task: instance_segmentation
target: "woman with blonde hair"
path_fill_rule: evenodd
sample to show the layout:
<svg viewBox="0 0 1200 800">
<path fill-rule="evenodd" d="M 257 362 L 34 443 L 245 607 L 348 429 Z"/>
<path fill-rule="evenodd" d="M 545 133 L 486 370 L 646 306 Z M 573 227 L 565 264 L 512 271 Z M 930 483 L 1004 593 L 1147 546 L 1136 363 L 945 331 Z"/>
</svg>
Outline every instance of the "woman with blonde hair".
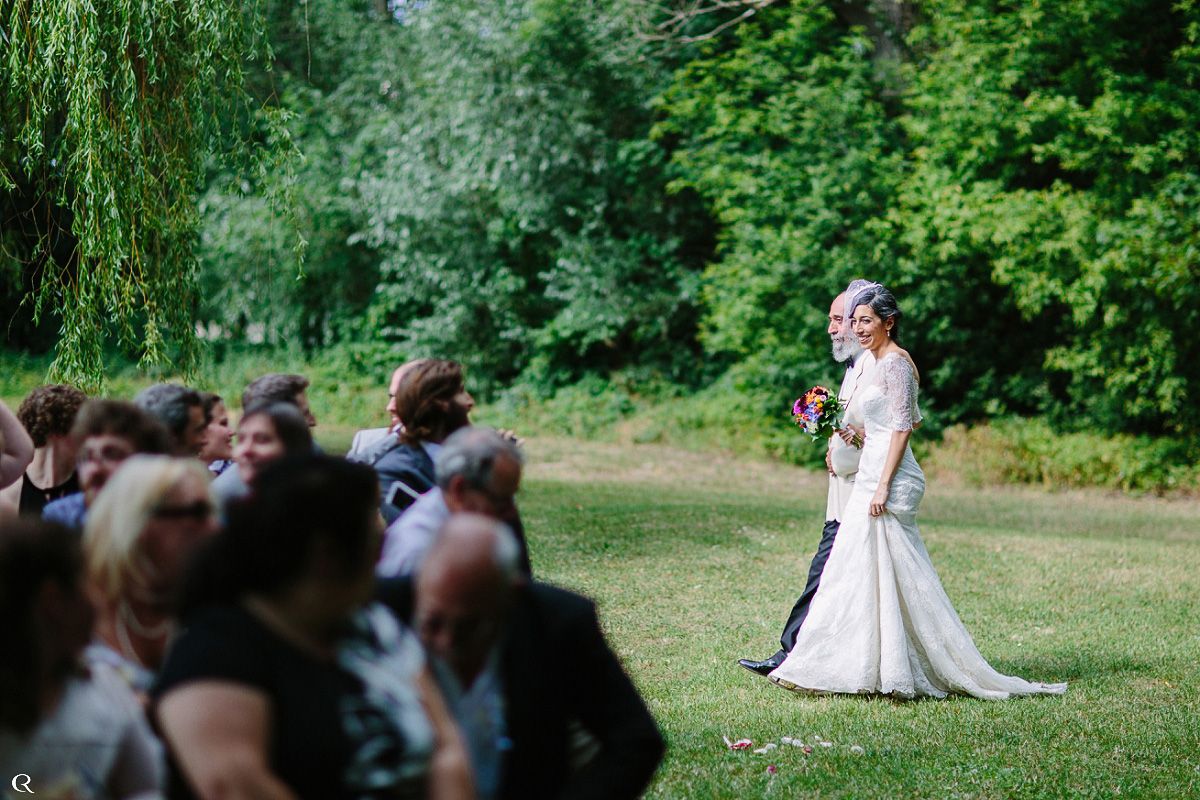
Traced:
<svg viewBox="0 0 1200 800">
<path fill-rule="evenodd" d="M 198 544 L 218 530 L 208 470 L 196 459 L 141 455 L 129 458 L 104 487 L 88 515 L 84 543 L 87 581 L 97 614 L 94 639 L 84 655 L 89 663 L 104 663 L 118 670 L 138 692 L 147 692 L 164 657 L 174 626 L 174 602 L 183 568 Z"/>
</svg>

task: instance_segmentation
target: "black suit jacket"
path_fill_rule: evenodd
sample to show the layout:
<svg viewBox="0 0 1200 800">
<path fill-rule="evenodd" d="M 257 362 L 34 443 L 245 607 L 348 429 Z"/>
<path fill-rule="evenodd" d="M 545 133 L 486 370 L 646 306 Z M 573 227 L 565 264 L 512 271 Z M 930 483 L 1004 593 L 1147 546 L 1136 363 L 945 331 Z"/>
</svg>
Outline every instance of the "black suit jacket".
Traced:
<svg viewBox="0 0 1200 800">
<path fill-rule="evenodd" d="M 401 491 L 395 494 L 395 504 L 387 503 L 392 484 L 399 480 L 421 495 L 436 484 L 433 461 L 422 446 L 401 443 L 386 453 L 373 464 L 378 476 L 380 485 L 381 514 L 389 525 L 414 501 L 409 495 Z"/>
<path fill-rule="evenodd" d="M 651 779 L 664 752 L 664 744 L 654 720 L 602 634 L 593 602 L 581 596 L 546 584 L 533 582 L 517 590 L 500 653 L 507 731 L 512 747 L 505 755 L 500 795 L 505 800 L 620 800 L 638 797 Z M 586 766 L 572 774 L 569 764 L 569 726 L 574 720 L 598 741 L 600 751 Z M 391 607 L 403 621 L 411 621 L 413 601 L 411 580 L 404 578 L 380 582 L 380 600 Z"/>
</svg>

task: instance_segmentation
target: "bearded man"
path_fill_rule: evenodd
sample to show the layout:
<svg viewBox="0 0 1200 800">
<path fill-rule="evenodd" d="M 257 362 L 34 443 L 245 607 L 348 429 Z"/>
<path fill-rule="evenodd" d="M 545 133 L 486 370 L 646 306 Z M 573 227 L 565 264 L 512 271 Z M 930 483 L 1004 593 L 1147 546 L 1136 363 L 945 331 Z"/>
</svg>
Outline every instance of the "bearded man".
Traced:
<svg viewBox="0 0 1200 800">
<path fill-rule="evenodd" d="M 819 586 L 821 575 L 833 545 L 844 509 L 852 491 L 861 452 L 861 443 L 851 427 L 861 430 L 864 425 L 862 411 L 854 401 L 861 390 L 871 383 L 876 361 L 871 353 L 863 350 L 852 333 L 851 319 L 854 309 L 849 306 L 854 297 L 872 282 L 856 279 L 832 301 L 827 332 L 831 338 L 833 358 L 847 367 L 838 395 L 839 401 L 844 409 L 843 428 L 830 439 L 826 457 L 829 480 L 826 519 L 820 543 L 811 564 L 806 586 L 790 613 L 780 638 L 780 649 L 773 655 L 762 661 L 739 659 L 738 665 L 764 677 L 781 664 L 794 645 L 799 631 Z"/>
<path fill-rule="evenodd" d="M 399 445 L 388 451 L 373 464 L 380 480 L 381 513 L 389 525 L 420 496 L 436 485 L 434 459 L 446 438 L 456 431 L 470 424 L 468 415 L 474 406 L 474 400 L 466 389 L 462 367 L 457 362 L 439 359 L 424 359 L 413 366 L 400 377 L 388 409 L 399 422 Z"/>
</svg>

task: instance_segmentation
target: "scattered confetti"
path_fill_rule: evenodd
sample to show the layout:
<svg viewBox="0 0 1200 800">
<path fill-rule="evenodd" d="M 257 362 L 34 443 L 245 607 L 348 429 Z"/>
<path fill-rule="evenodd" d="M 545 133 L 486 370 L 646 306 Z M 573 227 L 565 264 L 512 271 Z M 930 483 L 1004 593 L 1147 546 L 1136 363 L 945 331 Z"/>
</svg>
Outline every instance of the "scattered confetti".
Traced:
<svg viewBox="0 0 1200 800">
<path fill-rule="evenodd" d="M 864 748 L 858 745 L 854 745 L 850 747 L 850 752 L 857 755 L 861 755 L 865 753 Z"/>
<path fill-rule="evenodd" d="M 763 748 L 758 748 L 753 751 L 756 754 L 764 755 L 770 752 L 770 748 L 766 747 L 761 747 Z"/>
<path fill-rule="evenodd" d="M 774 776 L 778 770 L 776 765 L 772 764 L 767 766 L 767 770 L 768 774 Z"/>
<path fill-rule="evenodd" d="M 814 751 L 812 747 L 807 745 L 803 745 L 802 747 L 802 751 L 806 754 L 810 754 Z"/>
<path fill-rule="evenodd" d="M 793 744 L 793 738 L 789 736 L 784 736 L 780 740 L 783 745 L 789 745 Z"/>
<path fill-rule="evenodd" d="M 736 741 L 731 741 L 727 736 L 723 736 L 724 742 L 728 749 L 733 750 L 744 750 L 749 748 L 753 745 L 753 741 L 749 739 L 740 739 Z"/>
</svg>

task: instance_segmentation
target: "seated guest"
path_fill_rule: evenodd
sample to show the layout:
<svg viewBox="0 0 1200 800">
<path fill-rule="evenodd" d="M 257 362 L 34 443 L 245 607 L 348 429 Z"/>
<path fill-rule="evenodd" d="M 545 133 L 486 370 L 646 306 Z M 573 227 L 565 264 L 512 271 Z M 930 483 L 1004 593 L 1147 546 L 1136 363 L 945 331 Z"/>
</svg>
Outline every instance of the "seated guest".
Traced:
<svg viewBox="0 0 1200 800">
<path fill-rule="evenodd" d="M 384 455 L 399 444 L 399 433 L 404 428 L 396 409 L 396 395 L 401 381 L 407 373 L 420 364 L 424 363 L 425 359 L 418 359 L 404 363 L 393 372 L 388 388 L 388 401 L 385 408 L 390 418 L 389 427 L 359 430 L 355 433 L 349 450 L 346 455 L 347 459 L 372 466 Z"/>
<path fill-rule="evenodd" d="M 70 436 L 78 443 L 76 457 L 80 491 L 48 503 L 43 511 L 43 518 L 82 531 L 88 509 L 110 477 L 126 458 L 136 453 L 161 454 L 169 452 L 171 447 L 168 433 L 158 420 L 130 403 L 118 401 L 93 399 L 86 402 L 79 410 Z"/>
<path fill-rule="evenodd" d="M 17 417 L 31 437 L 35 449 L 33 459 L 20 480 L 0 492 L 0 508 L 10 512 L 40 516 L 47 503 L 80 490 L 76 468 L 76 443 L 70 434 L 77 413 L 87 396 L 76 388 L 65 385 L 48 385 L 34 389 L 22 402 L 17 411 Z"/>
<path fill-rule="evenodd" d="M 199 392 L 206 417 L 209 421 L 205 434 L 205 442 L 200 453 L 200 459 L 214 475 L 219 475 L 232 465 L 232 443 L 234 435 L 234 429 L 230 421 L 230 415 L 223 400 L 219 395 L 208 392 Z"/>
<path fill-rule="evenodd" d="M 0 488 L 7 487 L 18 480 L 34 457 L 34 444 L 30 436 L 16 416 L 4 403 L 0 400 Z"/>
<path fill-rule="evenodd" d="M 638 797 L 651 779 L 663 754 L 664 744 L 653 719 L 601 633 L 594 606 L 589 600 L 567 591 L 524 579 L 518 570 L 518 547 L 505 525 L 487 517 L 465 514 L 452 517 L 436 540 L 414 582 L 407 578 L 380 582 L 380 598 L 404 620 L 411 620 L 427 651 L 446 667 L 438 672 L 452 710 L 467 739 L 482 796 L 519 800 L 534 798 L 592 797 L 613 800 Z M 572 743 L 580 730 L 591 740 L 591 753 L 576 751 Z"/>
<path fill-rule="evenodd" d="M 513 440 L 490 428 L 468 426 L 455 432 L 446 439 L 437 454 L 435 466 L 437 486 L 422 495 L 387 529 L 377 573 L 383 578 L 415 573 L 440 530 L 453 513 L 468 512 L 481 514 L 507 523 L 517 536 L 520 568 L 525 576 L 531 575 L 529 555 L 515 501 L 521 478 L 523 455 Z"/>
<path fill-rule="evenodd" d="M 136 406 L 158 418 L 167 429 L 172 441 L 172 453 L 178 456 L 198 456 L 204 445 L 208 422 L 200 395 L 195 390 L 176 384 L 156 384 L 144 389 L 136 395 L 133 402 Z"/>
<path fill-rule="evenodd" d="M 162 662 L 174 629 L 174 600 L 179 590 L 184 565 L 200 543 L 218 530 L 208 471 L 196 459 L 140 455 L 129 458 L 104 487 L 89 513 L 83 540 L 89 586 L 97 611 L 94 640 L 85 653 L 88 664 L 102 663 L 118 671 L 137 692 L 147 692 Z"/>
<path fill-rule="evenodd" d="M 301 413 L 295 406 L 284 403 L 276 403 L 251 409 L 240 419 L 238 429 L 238 443 L 233 452 L 237 481 L 228 479 L 235 469 L 228 470 L 213 482 L 213 488 L 223 509 L 232 501 L 248 495 L 264 466 L 271 462 L 290 455 L 300 455 L 313 452 L 313 444 L 310 429 Z"/>
<path fill-rule="evenodd" d="M 391 523 L 420 495 L 435 486 L 433 458 L 441 444 L 451 433 L 469 424 L 469 413 L 474 406 L 474 400 L 466 390 L 461 365 L 452 361 L 428 359 L 416 365 L 400 378 L 395 397 L 395 414 L 403 425 L 399 445 L 375 461 L 374 468 L 378 474 L 381 492 L 381 511 L 386 522 Z"/>
<path fill-rule="evenodd" d="M 152 800 L 160 797 L 163 774 L 159 748 L 131 691 L 119 678 L 103 667 L 84 671 L 79 656 L 91 633 L 92 611 L 83 588 L 79 535 L 51 523 L 29 518 L 6 523 L 0 530 L 0 639 L 0 772 L 5 782 L 13 780 L 13 794 L 5 788 L 4 797 L 32 796 L 89 800 Z M 17 778 L 28 780 L 23 789 Z"/>
<path fill-rule="evenodd" d="M 270 373 L 251 382 L 242 394 L 243 416 L 252 410 L 269 405 L 282 404 L 294 406 L 302 416 L 308 428 L 313 428 L 317 424 L 310 408 L 306 392 L 309 382 L 307 378 L 294 374 Z M 225 499 L 245 496 L 249 491 L 249 487 L 236 462 L 221 473 L 216 480 L 215 485 L 219 498 Z"/>
<path fill-rule="evenodd" d="M 244 412 L 261 405 L 284 403 L 294 405 L 302 414 L 309 428 L 317 426 L 317 421 L 312 413 L 306 391 L 310 383 L 306 377 L 296 374 L 270 373 L 251 382 L 244 391 L 242 397 L 242 407 Z"/>
<path fill-rule="evenodd" d="M 172 649 L 155 690 L 153 710 L 170 751 L 171 798 L 473 798 L 469 767 L 463 744 L 430 677 L 419 641 L 380 606 L 368 605 L 373 590 L 372 570 L 379 544 L 376 483 L 369 467 L 312 454 L 271 464 L 256 478 L 254 495 L 232 507 L 227 529 L 210 542 L 195 564 L 186 584 L 181 611 L 186 628 Z"/>
</svg>

